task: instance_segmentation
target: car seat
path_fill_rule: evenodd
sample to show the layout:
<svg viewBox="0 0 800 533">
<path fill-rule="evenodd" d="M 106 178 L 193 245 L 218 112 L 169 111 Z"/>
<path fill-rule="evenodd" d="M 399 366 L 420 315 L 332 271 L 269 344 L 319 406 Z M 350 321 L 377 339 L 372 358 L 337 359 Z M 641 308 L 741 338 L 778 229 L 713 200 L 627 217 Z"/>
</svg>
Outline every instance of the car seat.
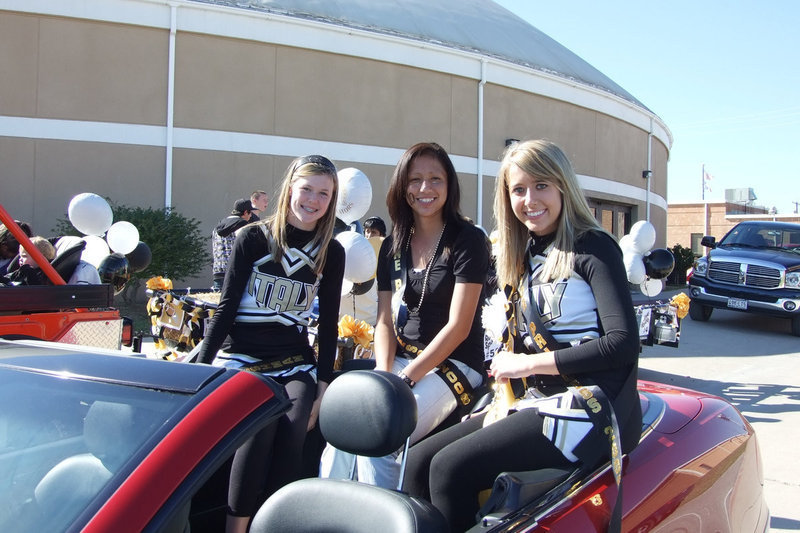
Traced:
<svg viewBox="0 0 800 533">
<path fill-rule="evenodd" d="M 71 236 L 58 238 L 54 244 L 56 250 L 56 254 L 51 264 L 65 282 L 69 281 L 77 266 L 81 259 L 81 256 L 86 246 L 86 242 L 82 238 Z"/>
<path fill-rule="evenodd" d="M 298 481 L 283 487 L 269 498 L 255 515 L 250 529 L 251 533 L 281 532 L 294 533 L 321 531 L 346 531 L 354 533 L 396 533 L 448 531 L 448 525 L 439 511 L 426 501 L 414 498 L 404 493 L 351 480 L 312 478 Z M 377 457 L 388 455 L 404 446 L 403 457 L 407 451 L 409 437 L 416 425 L 416 402 L 410 388 L 396 374 L 380 371 L 356 370 L 344 374 L 333 381 L 324 395 L 319 415 L 319 423 L 322 434 L 329 443 L 339 449 L 353 454 Z M 405 469 L 405 458 L 401 467 L 401 480 Z"/>
<path fill-rule="evenodd" d="M 128 457 L 132 440 L 133 410 L 131 406 L 126 404 L 101 401 L 95 401 L 88 410 L 84 420 L 83 437 L 87 452 L 69 457 L 56 464 L 40 481 L 34 490 L 34 498 L 41 521 L 44 531 L 52 531 L 63 530 L 101 490 Z"/>
<path fill-rule="evenodd" d="M 753 233 L 748 236 L 744 242 L 749 246 L 760 247 L 764 247 L 768 246 L 768 242 L 761 234 L 757 233 Z"/>
</svg>

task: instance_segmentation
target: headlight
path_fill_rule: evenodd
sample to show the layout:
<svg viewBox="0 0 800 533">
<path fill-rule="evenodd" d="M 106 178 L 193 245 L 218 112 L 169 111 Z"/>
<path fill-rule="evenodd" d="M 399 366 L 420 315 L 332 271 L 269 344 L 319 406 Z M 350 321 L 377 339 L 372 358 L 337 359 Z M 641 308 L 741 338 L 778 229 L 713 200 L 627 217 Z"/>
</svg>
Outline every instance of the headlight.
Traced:
<svg viewBox="0 0 800 533">
<path fill-rule="evenodd" d="M 788 288 L 793 288 L 800 289 L 800 272 L 787 272 L 785 279 L 785 286 Z"/>
<path fill-rule="evenodd" d="M 694 265 L 694 270 L 693 275 L 700 276 L 706 276 L 707 271 L 708 267 L 708 262 L 706 258 L 698 258 Z"/>
</svg>

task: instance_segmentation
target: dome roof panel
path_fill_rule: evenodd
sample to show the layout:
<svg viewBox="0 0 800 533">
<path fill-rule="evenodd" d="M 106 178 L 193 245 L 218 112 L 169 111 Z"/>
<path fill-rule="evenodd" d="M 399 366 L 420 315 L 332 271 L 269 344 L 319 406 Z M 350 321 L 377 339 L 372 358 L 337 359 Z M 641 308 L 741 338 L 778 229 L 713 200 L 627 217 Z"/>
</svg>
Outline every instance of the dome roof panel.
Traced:
<svg viewBox="0 0 800 533">
<path fill-rule="evenodd" d="M 251 9 L 345 26 L 363 30 L 409 38 L 472 52 L 507 61 L 564 78 L 611 93 L 646 109 L 644 105 L 611 79 L 565 47 L 513 13 L 490 0 L 363 0 L 247 0 Z M 213 0 L 214 4 L 242 5 L 242 0 Z"/>
</svg>

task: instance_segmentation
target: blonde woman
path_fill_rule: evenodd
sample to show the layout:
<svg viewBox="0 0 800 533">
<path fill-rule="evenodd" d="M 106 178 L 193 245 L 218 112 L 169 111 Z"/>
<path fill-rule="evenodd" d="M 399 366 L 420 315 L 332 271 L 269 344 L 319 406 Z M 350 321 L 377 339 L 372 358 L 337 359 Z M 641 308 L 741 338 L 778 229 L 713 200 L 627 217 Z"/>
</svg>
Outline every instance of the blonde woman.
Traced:
<svg viewBox="0 0 800 533">
<path fill-rule="evenodd" d="M 302 452 L 307 430 L 315 425 L 321 399 L 331 378 L 336 351 L 338 314 L 345 256 L 342 246 L 332 238 L 338 187 L 337 172 L 333 164 L 323 156 L 313 155 L 295 159 L 285 173 L 274 216 L 242 228 L 237 235 L 223 283 L 220 302 L 199 355 L 199 362 L 260 372 L 270 376 L 284 386 L 293 407 L 279 421 L 252 438 L 236 452 L 230 476 L 227 532 L 244 532 L 260 501 L 283 485 L 301 477 Z M 319 298 L 318 358 L 309 344 L 307 329 L 315 296 Z M 266 495 L 260 492 L 267 474 Z"/>
<path fill-rule="evenodd" d="M 484 427 L 484 413 L 428 438 L 410 450 L 406 488 L 411 495 L 428 498 L 447 517 L 453 531 L 464 531 L 474 525 L 480 491 L 491 487 L 496 476 L 503 471 L 521 471 L 586 463 L 589 468 L 610 457 L 610 443 L 592 428 L 597 424 L 567 386 L 585 385 L 608 398 L 618 421 L 623 454 L 631 450 L 638 442 L 641 430 L 641 411 L 636 386 L 639 345 L 638 330 L 620 250 L 614 239 L 597 224 L 589 209 L 571 165 L 562 150 L 553 143 L 536 140 L 513 145 L 505 154 L 497 179 L 495 214 L 498 224 L 497 269 L 500 285 L 510 287 L 515 320 L 509 321 L 513 343 L 510 350 L 495 355 L 489 372 L 500 382 L 513 378 L 526 378 L 531 399 L 516 404 L 518 410 Z M 570 419 L 549 416 L 546 407 L 571 413 Z"/>
</svg>

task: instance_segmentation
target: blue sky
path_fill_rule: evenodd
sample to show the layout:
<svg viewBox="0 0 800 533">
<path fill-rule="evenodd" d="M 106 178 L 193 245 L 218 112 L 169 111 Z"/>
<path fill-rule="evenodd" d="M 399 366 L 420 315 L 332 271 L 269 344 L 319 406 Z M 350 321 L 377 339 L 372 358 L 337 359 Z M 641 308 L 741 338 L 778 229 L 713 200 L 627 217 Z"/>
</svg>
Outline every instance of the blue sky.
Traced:
<svg viewBox="0 0 800 533">
<path fill-rule="evenodd" d="M 494 0 L 586 60 L 632 94 L 663 120 L 675 137 L 668 165 L 668 199 L 669 203 L 701 201 L 703 164 L 713 178 L 704 199 L 721 202 L 726 188 L 752 187 L 757 197 L 756 204 L 777 208 L 779 213 L 793 213 L 800 196 L 800 1 L 794 0 L 673 0 L 669 2 L 645 2 L 630 0 Z"/>
</svg>

